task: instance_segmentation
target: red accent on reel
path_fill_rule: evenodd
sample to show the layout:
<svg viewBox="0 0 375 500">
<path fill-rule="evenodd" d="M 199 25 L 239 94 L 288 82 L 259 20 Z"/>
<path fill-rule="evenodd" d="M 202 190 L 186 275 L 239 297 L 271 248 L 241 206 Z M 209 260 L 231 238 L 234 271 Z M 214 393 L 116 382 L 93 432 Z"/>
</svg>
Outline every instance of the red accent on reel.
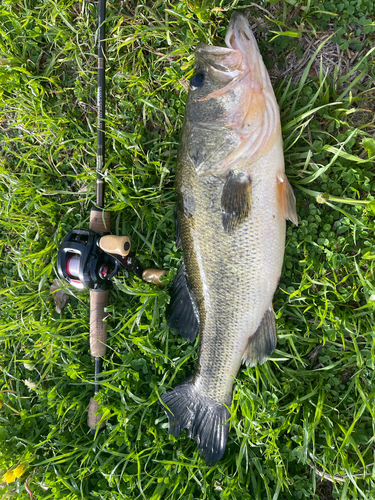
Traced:
<svg viewBox="0 0 375 500">
<path fill-rule="evenodd" d="M 109 269 L 107 265 L 103 265 L 100 270 L 100 274 L 102 278 L 106 278 L 108 275 L 108 273 Z"/>
<path fill-rule="evenodd" d="M 121 260 L 126 267 L 130 267 L 132 264 L 132 259 L 130 255 L 129 255 L 125 257 L 121 257 Z"/>
</svg>

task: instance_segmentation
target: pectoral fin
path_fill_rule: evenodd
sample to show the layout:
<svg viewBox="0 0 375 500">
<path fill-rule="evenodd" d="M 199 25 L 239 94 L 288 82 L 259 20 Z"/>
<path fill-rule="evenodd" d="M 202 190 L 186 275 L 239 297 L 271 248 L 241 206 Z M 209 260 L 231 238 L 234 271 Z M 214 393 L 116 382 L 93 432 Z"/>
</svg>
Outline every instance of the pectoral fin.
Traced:
<svg viewBox="0 0 375 500">
<path fill-rule="evenodd" d="M 259 364 L 260 365 L 264 363 L 272 354 L 276 346 L 277 341 L 276 334 L 276 324 L 272 306 L 270 306 L 267 310 L 256 332 L 249 338 L 248 344 L 243 357 L 243 362 L 252 367 Z"/>
<path fill-rule="evenodd" d="M 298 225 L 298 219 L 296 211 L 296 199 L 292 188 L 285 174 L 285 173 L 277 175 L 277 195 L 279 207 L 286 219 L 291 221 L 296 225 Z"/>
<path fill-rule="evenodd" d="M 249 178 L 245 173 L 238 171 L 230 171 L 228 178 L 224 186 L 221 200 L 222 210 L 222 223 L 224 230 L 230 233 L 244 222 L 250 213 L 251 203 L 251 182 Z"/>
<path fill-rule="evenodd" d="M 190 292 L 186 280 L 185 265 L 182 264 L 172 285 L 170 292 L 171 300 L 166 311 L 166 319 L 169 326 L 183 337 L 193 343 L 199 331 L 200 324 L 198 308 L 194 298 Z"/>
</svg>

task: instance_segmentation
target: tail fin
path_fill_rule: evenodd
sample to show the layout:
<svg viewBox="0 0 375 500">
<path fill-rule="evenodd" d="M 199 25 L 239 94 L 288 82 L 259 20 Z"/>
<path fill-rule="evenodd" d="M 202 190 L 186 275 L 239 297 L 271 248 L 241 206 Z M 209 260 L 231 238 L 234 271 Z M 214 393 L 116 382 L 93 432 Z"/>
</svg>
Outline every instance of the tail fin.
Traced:
<svg viewBox="0 0 375 500">
<path fill-rule="evenodd" d="M 222 458 L 225 450 L 228 434 L 230 413 L 224 404 L 214 402 L 198 393 L 193 383 L 193 378 L 191 377 L 183 383 L 175 387 L 173 391 L 162 395 L 161 399 L 169 409 L 165 408 L 169 421 L 169 433 L 176 437 L 180 435 L 184 428 L 187 428 L 189 437 L 197 441 L 199 450 L 207 465 L 213 465 Z"/>
</svg>

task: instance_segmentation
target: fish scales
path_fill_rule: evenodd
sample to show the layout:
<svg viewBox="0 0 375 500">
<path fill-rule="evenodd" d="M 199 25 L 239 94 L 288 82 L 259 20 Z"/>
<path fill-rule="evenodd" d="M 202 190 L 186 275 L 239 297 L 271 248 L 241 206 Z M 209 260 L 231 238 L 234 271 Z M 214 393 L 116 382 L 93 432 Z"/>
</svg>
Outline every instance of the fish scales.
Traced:
<svg viewBox="0 0 375 500">
<path fill-rule="evenodd" d="M 297 223 L 294 195 L 285 176 L 279 112 L 266 69 L 247 21 L 242 15 L 236 13 L 232 16 L 226 40 L 227 48 L 199 45 L 196 53 L 195 74 L 192 79 L 181 136 L 176 175 L 176 201 L 178 228 L 184 255 L 184 263 L 171 290 L 171 302 L 167 312 L 167 322 L 189 340 L 200 334 L 197 372 L 189 379 L 162 396 L 168 414 L 171 434 L 177 436 L 187 427 L 189 436 L 197 441 L 200 452 L 208 464 L 213 464 L 224 454 L 227 439 L 229 412 L 234 380 L 243 361 L 251 365 L 264 363 L 276 345 L 276 331 L 272 300 L 281 272 L 285 243 L 286 217 Z"/>
<path fill-rule="evenodd" d="M 244 225 L 231 235 L 223 230 L 221 220 L 222 211 L 221 198 L 223 187 L 223 181 L 199 177 L 194 164 L 182 148 L 176 182 L 176 191 L 181 199 L 177 204 L 178 218 L 189 287 L 197 298 L 201 320 L 201 333 L 198 371 L 195 377 L 197 387 L 215 400 L 230 404 L 233 382 L 241 363 L 250 332 L 254 333 L 269 306 L 280 275 L 283 255 L 280 250 L 285 240 L 285 218 L 280 215 L 274 199 L 266 203 L 261 199 L 267 196 L 269 183 L 273 180 L 265 175 L 252 181 L 253 205 L 250 216 Z M 187 211 L 184 198 L 196 200 L 193 207 L 189 202 Z M 262 229 L 268 227 L 267 233 Z M 185 143 L 183 136 L 180 142 Z"/>
</svg>

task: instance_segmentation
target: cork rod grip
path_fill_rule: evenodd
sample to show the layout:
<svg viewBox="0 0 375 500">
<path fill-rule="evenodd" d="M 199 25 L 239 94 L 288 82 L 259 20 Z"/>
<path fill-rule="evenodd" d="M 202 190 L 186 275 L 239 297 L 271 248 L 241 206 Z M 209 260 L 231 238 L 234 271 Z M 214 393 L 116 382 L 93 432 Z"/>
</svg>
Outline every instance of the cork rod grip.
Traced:
<svg viewBox="0 0 375 500">
<path fill-rule="evenodd" d="M 95 415 L 97 412 L 99 408 L 99 403 L 92 398 L 91 396 L 88 412 L 87 422 L 88 426 L 92 431 L 96 431 L 99 423 L 101 419 L 101 414 Z M 99 430 L 106 426 L 106 422 L 105 420 L 101 422 L 101 423 L 98 430 Z"/>
<path fill-rule="evenodd" d="M 93 357 L 103 357 L 106 351 L 107 331 L 107 323 L 104 321 L 105 315 L 104 309 L 108 304 L 109 291 L 98 291 L 90 290 L 90 350 Z M 93 207 L 90 214 L 90 229 L 97 232 L 109 232 L 110 228 L 110 212 L 99 210 Z"/>
<path fill-rule="evenodd" d="M 101 358 L 105 356 L 106 351 L 107 331 L 107 324 L 104 320 L 105 316 L 105 307 L 108 305 L 109 291 L 98 291 L 90 290 L 90 348 L 91 354 L 95 359 L 95 364 Z M 99 408 L 98 402 L 91 397 L 88 412 L 87 422 L 92 434 L 100 430 L 106 426 L 106 422 L 102 421 L 98 429 L 98 425 L 102 417 L 100 413 L 96 415 Z M 95 393 L 97 393 L 98 388 L 96 384 L 95 389 Z M 96 372 L 95 377 L 96 379 L 97 373 Z"/>
<path fill-rule="evenodd" d="M 105 313 L 104 309 L 108 304 L 109 291 L 98 291 L 90 290 L 90 349 L 92 357 L 104 357 L 106 352 L 107 331 L 107 324 L 104 320 L 106 314 Z"/>
<path fill-rule="evenodd" d="M 109 233 L 111 229 L 111 213 L 92 207 L 90 214 L 90 221 L 89 225 L 90 229 L 96 232 L 103 233 Z"/>
<path fill-rule="evenodd" d="M 90 290 L 90 350 L 93 357 L 104 357 L 106 350 L 106 346 L 107 334 L 106 330 L 107 326 L 104 321 L 105 315 L 104 309 L 108 304 L 109 291 L 96 291 Z M 97 232 L 108 232 L 110 229 L 110 212 L 99 210 L 93 207 L 90 214 L 90 229 Z"/>
</svg>

